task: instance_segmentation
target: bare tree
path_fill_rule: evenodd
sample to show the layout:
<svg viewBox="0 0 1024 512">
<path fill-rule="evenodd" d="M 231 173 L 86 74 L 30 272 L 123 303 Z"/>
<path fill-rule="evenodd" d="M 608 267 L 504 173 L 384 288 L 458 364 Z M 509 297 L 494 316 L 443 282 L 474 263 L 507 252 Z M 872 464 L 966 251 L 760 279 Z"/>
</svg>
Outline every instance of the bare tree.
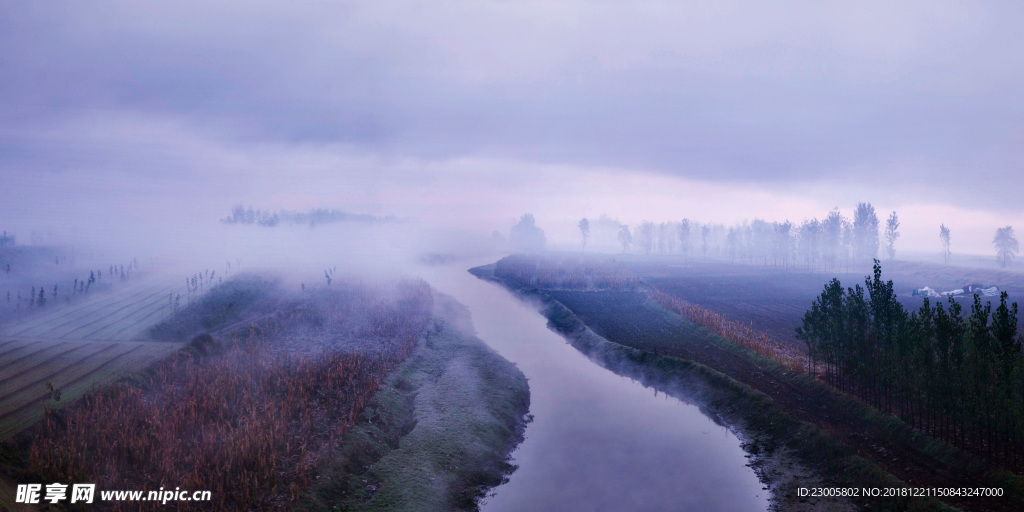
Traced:
<svg viewBox="0 0 1024 512">
<path fill-rule="evenodd" d="M 796 243 L 798 258 L 802 259 L 807 268 L 814 269 L 821 258 L 822 223 L 815 218 L 804 221 L 797 230 L 797 243 Z"/>
<path fill-rule="evenodd" d="M 639 233 L 638 231 L 640 247 L 645 255 L 650 255 L 654 247 L 655 226 L 653 222 L 647 221 L 643 221 L 640 226 Z"/>
<path fill-rule="evenodd" d="M 1019 245 L 1017 240 L 1014 235 L 1012 226 L 1008 226 L 997 229 L 993 242 L 997 252 L 997 259 L 1002 267 L 1008 266 L 1013 260 L 1016 254 L 1019 250 Z"/>
<path fill-rule="evenodd" d="M 632 242 L 632 235 L 628 225 L 623 224 L 620 228 L 618 235 L 618 239 L 623 249 L 623 254 L 627 251 Z"/>
<path fill-rule="evenodd" d="M 739 247 L 739 229 L 734 227 L 730 227 L 727 232 L 726 243 L 729 256 L 731 262 L 735 262 L 735 261 Z"/>
<path fill-rule="evenodd" d="M 678 237 L 682 254 L 683 252 L 684 259 L 688 259 L 690 232 L 690 221 L 684 218 L 678 226 Z"/>
<path fill-rule="evenodd" d="M 886 248 L 890 261 L 893 261 L 895 256 L 895 243 L 900 235 L 898 230 L 900 223 L 895 211 L 893 211 L 887 220 L 885 231 L 886 241 Z"/>
<path fill-rule="evenodd" d="M 703 225 L 701 228 L 701 247 L 704 259 L 706 260 L 707 256 L 708 248 L 708 244 L 710 233 L 710 227 L 707 225 Z"/>
<path fill-rule="evenodd" d="M 578 222 L 578 227 L 581 233 L 582 243 L 582 247 L 584 251 L 590 234 L 590 224 L 587 218 L 583 218 Z"/>
<path fill-rule="evenodd" d="M 671 255 L 676 245 L 676 237 L 673 231 L 673 227 L 672 223 L 661 223 L 659 227 L 660 235 L 660 240 L 668 254 Z"/>
<path fill-rule="evenodd" d="M 792 251 L 792 223 L 788 220 L 783 223 L 773 222 L 773 236 L 772 240 L 773 246 L 773 259 L 776 265 L 780 264 L 784 267 L 788 268 L 790 255 Z"/>
<path fill-rule="evenodd" d="M 951 259 L 951 237 L 949 228 L 944 225 L 945 224 L 940 224 L 940 238 L 942 245 L 942 252 L 945 264 L 948 264 Z"/>
</svg>

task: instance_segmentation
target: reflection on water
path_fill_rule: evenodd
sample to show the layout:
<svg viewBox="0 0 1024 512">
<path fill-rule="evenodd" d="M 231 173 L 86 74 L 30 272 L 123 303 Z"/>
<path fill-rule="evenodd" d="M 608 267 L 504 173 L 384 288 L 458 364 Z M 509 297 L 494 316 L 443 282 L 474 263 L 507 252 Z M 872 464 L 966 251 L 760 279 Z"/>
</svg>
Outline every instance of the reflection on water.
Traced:
<svg viewBox="0 0 1024 512">
<path fill-rule="evenodd" d="M 698 408 L 644 387 L 638 383 L 597 366 L 546 327 L 546 320 L 533 308 L 495 284 L 480 280 L 466 272 L 463 265 L 424 272 L 433 287 L 452 296 L 470 309 L 478 336 L 521 369 L 529 380 L 534 421 L 527 427 L 525 440 L 512 455 L 519 469 L 510 476 L 509 482 L 495 489 L 480 507 L 487 511 L 568 510 L 667 510 L 732 511 L 768 509 L 768 495 L 752 471 L 736 436 L 701 413 Z"/>
</svg>

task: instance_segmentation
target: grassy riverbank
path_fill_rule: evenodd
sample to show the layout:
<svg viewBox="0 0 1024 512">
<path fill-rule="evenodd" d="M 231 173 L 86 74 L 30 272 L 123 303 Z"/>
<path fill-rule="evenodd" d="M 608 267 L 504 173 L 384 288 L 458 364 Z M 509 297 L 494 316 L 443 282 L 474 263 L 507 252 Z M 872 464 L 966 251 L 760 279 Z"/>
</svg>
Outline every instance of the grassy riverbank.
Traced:
<svg viewBox="0 0 1024 512">
<path fill-rule="evenodd" d="M 507 456 L 522 437 L 529 404 L 528 384 L 520 371 L 473 336 L 468 311 L 449 297 L 435 295 L 422 280 L 375 284 L 335 283 L 334 287 L 287 295 L 264 276 L 241 276 L 222 285 L 154 330 L 173 339 L 202 332 L 181 350 L 145 371 L 93 391 L 74 403 L 58 402 L 39 425 L 1 448 L 0 509 L 7 509 L 11 487 L 24 482 L 96 481 L 98 490 L 155 489 L 169 481 L 184 489 L 210 489 L 213 503 L 177 504 L 178 509 L 435 510 L 473 509 L 485 490 L 501 483 L 511 469 Z M 131 508 L 123 502 L 112 509 Z"/>
<path fill-rule="evenodd" d="M 477 499 L 489 488 L 501 483 L 512 468 L 506 461 L 509 453 L 521 441 L 529 404 L 529 391 L 525 377 L 514 365 L 501 357 L 473 335 L 468 311 L 449 297 L 436 296 L 434 324 L 407 361 L 394 372 L 365 408 L 359 422 L 342 446 L 342 455 L 305 502 L 303 510 L 339 509 L 356 511 L 397 510 L 474 510 Z"/>
<path fill-rule="evenodd" d="M 544 291 L 494 278 L 490 265 L 470 271 L 479 277 L 494 280 L 539 303 L 552 328 L 564 336 L 576 348 L 599 364 L 617 373 L 637 379 L 645 385 L 699 404 L 708 415 L 730 425 L 745 442 L 745 447 L 756 459 L 762 478 L 771 486 L 776 508 L 783 510 L 805 509 L 835 510 L 843 507 L 845 502 L 831 498 L 814 501 L 796 496 L 796 487 L 832 486 L 855 487 L 905 487 L 904 483 L 813 424 L 799 420 L 778 407 L 770 396 L 752 388 L 713 368 L 690 360 L 666 355 L 653 346 L 646 350 L 612 342 L 596 333 L 571 310 Z M 648 304 L 640 304 L 646 311 L 604 311 L 605 315 L 629 315 L 631 325 L 648 316 L 662 320 L 656 328 L 680 339 L 693 338 L 707 344 L 715 335 L 662 308 L 652 307 Z M 905 499 L 859 499 L 855 501 L 861 507 L 880 510 L 951 510 L 949 506 L 934 499 Z M 813 469 L 812 473 L 779 471 L 794 464 Z"/>
</svg>

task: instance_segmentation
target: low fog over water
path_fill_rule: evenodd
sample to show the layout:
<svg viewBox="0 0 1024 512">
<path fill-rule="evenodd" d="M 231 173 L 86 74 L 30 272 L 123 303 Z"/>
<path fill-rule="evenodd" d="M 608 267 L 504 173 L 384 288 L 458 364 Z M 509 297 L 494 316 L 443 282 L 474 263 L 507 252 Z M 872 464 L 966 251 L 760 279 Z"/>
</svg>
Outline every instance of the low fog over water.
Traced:
<svg viewBox="0 0 1024 512">
<path fill-rule="evenodd" d="M 530 381 L 532 422 L 528 426 L 525 442 L 513 453 L 513 463 L 519 466 L 507 483 L 495 489 L 480 509 L 491 511 L 552 509 L 607 510 L 766 510 L 769 496 L 751 468 L 736 436 L 701 413 L 695 405 L 683 403 L 594 364 L 546 327 L 546 321 L 532 305 L 519 302 L 513 294 L 492 283 L 484 282 L 456 268 L 428 270 L 428 280 L 440 290 L 469 305 L 478 335 L 521 369 Z"/>
</svg>

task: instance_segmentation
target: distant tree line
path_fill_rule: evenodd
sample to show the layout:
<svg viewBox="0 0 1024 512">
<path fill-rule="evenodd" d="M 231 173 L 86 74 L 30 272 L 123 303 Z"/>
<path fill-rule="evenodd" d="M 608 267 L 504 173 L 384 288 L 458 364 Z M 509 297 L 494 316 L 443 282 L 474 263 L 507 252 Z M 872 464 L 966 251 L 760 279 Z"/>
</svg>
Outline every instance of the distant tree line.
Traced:
<svg viewBox="0 0 1024 512">
<path fill-rule="evenodd" d="M 222 223 L 231 224 L 258 225 L 268 227 L 273 227 L 281 223 L 314 225 L 321 224 L 343 222 L 392 222 L 396 220 L 393 216 L 381 217 L 365 214 L 354 214 L 335 209 L 314 208 L 304 212 L 285 210 L 276 211 L 256 209 L 251 206 L 245 206 L 238 204 L 233 207 L 230 216 L 221 219 Z"/>
<path fill-rule="evenodd" d="M 909 313 L 896 298 L 892 281 L 882 281 L 880 263 L 875 259 L 873 276 L 866 279 L 864 284 L 844 289 L 837 279 L 830 281 L 805 315 L 796 335 L 807 345 L 809 368 L 833 387 L 856 396 L 879 409 L 898 416 L 911 425 L 959 447 L 1001 459 L 1018 469 L 1024 458 L 1024 363 L 1021 350 L 1022 339 L 1018 332 L 1018 304 L 1007 304 L 1007 292 L 1003 292 L 995 310 L 990 302 L 983 305 L 976 294 L 968 312 L 951 297 L 945 306 L 940 302 L 933 307 L 926 297 L 919 311 Z"/>
<path fill-rule="evenodd" d="M 880 235 L 881 224 L 872 203 L 858 203 L 851 220 L 834 209 L 821 219 L 813 218 L 798 224 L 757 219 L 732 226 L 710 223 L 702 224 L 685 217 L 682 221 L 656 223 L 644 220 L 634 228 L 603 216 L 595 222 L 583 217 L 577 224 L 584 250 L 591 237 L 594 224 L 613 231 L 618 245 L 624 253 L 632 251 L 645 255 L 679 255 L 688 260 L 692 257 L 711 258 L 739 263 L 758 264 L 776 267 L 831 270 L 866 265 L 879 256 L 882 247 L 889 261 L 895 260 L 897 242 L 901 235 L 901 223 L 896 211 L 891 212 L 884 224 L 884 247 Z M 1004 267 L 1011 265 L 1020 249 L 1012 225 L 997 229 L 993 241 L 998 263 Z M 947 264 L 952 260 L 950 228 L 941 223 L 939 233 L 942 260 Z"/>
<path fill-rule="evenodd" d="M 853 264 L 868 264 L 877 257 L 880 247 L 880 224 L 874 208 L 870 203 L 859 203 L 852 219 L 845 217 L 835 208 L 822 219 L 813 218 L 798 224 L 790 222 L 770 222 L 759 219 L 732 226 L 717 224 L 702 224 L 686 218 L 679 222 L 659 222 L 643 221 L 633 230 L 626 224 L 617 224 L 617 240 L 624 253 L 632 249 L 644 255 L 667 255 L 678 254 L 687 259 L 692 257 L 726 259 L 735 262 L 758 264 L 789 268 L 793 267 L 830 270 Z M 890 259 L 895 259 L 900 223 L 896 212 L 892 212 L 885 225 L 885 250 Z M 591 223 L 585 217 L 578 224 L 584 247 L 591 234 Z"/>
</svg>

